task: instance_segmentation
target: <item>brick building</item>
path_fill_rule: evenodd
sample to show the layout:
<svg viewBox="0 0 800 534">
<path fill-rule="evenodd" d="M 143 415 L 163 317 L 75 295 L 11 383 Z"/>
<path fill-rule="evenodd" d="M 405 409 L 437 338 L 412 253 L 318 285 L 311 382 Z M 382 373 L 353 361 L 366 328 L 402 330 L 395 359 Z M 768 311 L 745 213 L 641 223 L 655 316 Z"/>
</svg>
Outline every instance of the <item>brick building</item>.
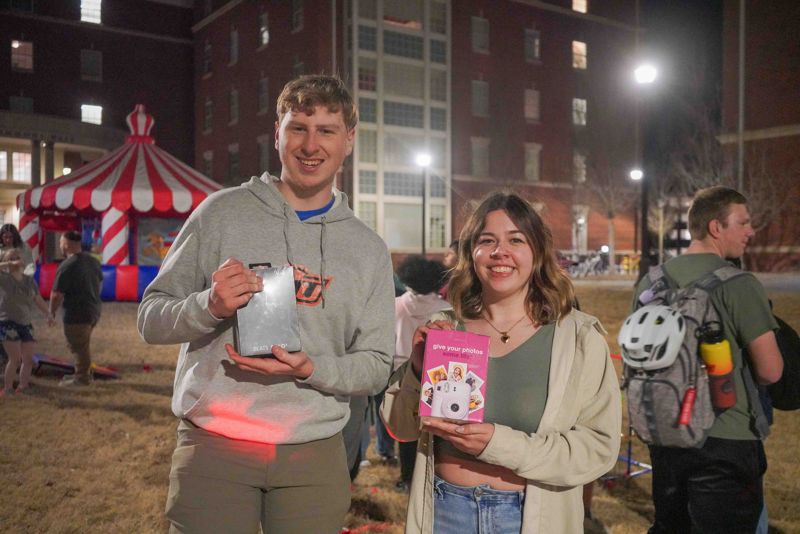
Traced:
<svg viewBox="0 0 800 534">
<path fill-rule="evenodd" d="M 144 103 L 157 120 L 153 133 L 159 146 L 187 162 L 192 163 L 194 121 L 193 116 L 192 59 L 192 0 L 1 0 L 0 5 L 0 196 L 0 217 L 7 222 L 17 222 L 16 195 L 28 187 L 49 181 L 119 146 L 127 133 L 125 117 L 137 103 Z"/>
<path fill-rule="evenodd" d="M 744 2 L 745 31 L 743 36 L 744 54 L 740 64 L 740 1 L 726 0 L 723 7 L 723 134 L 719 137 L 731 160 L 738 160 L 739 144 L 740 72 L 742 76 L 743 107 L 742 150 L 744 190 L 772 194 L 771 189 L 777 185 L 779 201 L 786 201 L 783 212 L 766 228 L 757 234 L 749 249 L 749 267 L 766 270 L 797 270 L 800 266 L 800 215 L 793 204 L 800 195 L 800 102 L 796 97 L 800 79 L 800 56 L 794 31 L 800 26 L 800 6 L 792 0 L 778 0 L 766 3 L 751 0 Z M 758 179 L 762 183 L 750 183 Z"/>
<path fill-rule="evenodd" d="M 274 147 L 275 97 L 284 84 L 298 73 L 337 72 L 349 83 L 359 104 L 361 120 L 354 156 L 347 161 L 338 185 L 350 194 L 356 214 L 381 234 L 396 254 L 420 252 L 422 237 L 422 202 L 425 197 L 426 250 L 441 253 L 463 223 L 463 206 L 490 190 L 509 185 L 541 206 L 560 250 L 582 253 L 610 243 L 608 211 L 613 211 L 617 254 L 634 251 L 634 210 L 631 203 L 611 207 L 599 201 L 593 183 L 627 191 L 627 172 L 635 162 L 633 92 L 630 74 L 635 55 L 634 0 L 595 1 L 579 0 L 371 0 L 207 1 L 196 2 L 193 30 L 195 46 L 195 163 L 199 170 L 223 183 L 233 184 L 268 169 L 275 174 L 281 168 Z M 423 169 L 414 162 L 420 152 L 430 155 L 430 167 Z"/>
</svg>

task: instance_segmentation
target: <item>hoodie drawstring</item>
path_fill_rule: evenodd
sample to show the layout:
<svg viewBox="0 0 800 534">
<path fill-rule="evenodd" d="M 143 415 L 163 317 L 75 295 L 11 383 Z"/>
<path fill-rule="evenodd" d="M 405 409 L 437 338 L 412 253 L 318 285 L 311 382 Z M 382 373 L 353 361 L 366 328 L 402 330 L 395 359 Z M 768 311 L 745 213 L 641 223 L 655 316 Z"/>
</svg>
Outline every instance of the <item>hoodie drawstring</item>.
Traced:
<svg viewBox="0 0 800 534">
<path fill-rule="evenodd" d="M 288 204 L 284 204 L 283 208 L 284 216 L 283 233 L 286 247 L 287 263 L 290 265 L 294 265 L 292 252 L 291 251 L 291 246 L 288 234 L 289 230 L 289 218 L 292 214 L 291 209 Z"/>
<path fill-rule="evenodd" d="M 326 237 L 326 216 L 322 215 L 321 220 L 320 245 L 320 255 L 321 259 L 320 264 L 320 275 L 321 289 L 322 307 L 325 308 L 325 284 L 326 276 L 325 278 L 326 263 L 325 259 Z"/>
</svg>

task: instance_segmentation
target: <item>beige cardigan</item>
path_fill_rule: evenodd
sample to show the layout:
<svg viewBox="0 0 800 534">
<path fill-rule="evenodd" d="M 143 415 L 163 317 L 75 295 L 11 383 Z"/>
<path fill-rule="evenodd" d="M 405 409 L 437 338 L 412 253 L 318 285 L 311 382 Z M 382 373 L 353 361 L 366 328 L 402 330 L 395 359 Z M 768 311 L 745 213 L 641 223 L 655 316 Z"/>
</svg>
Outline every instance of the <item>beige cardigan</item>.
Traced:
<svg viewBox="0 0 800 534">
<path fill-rule="evenodd" d="M 558 322 L 554 335 L 546 406 L 537 432 L 531 435 L 497 423 L 492 439 L 477 459 L 505 467 L 528 480 L 523 515 L 522 533 L 583 533 L 582 486 L 606 473 L 616 462 L 620 446 L 621 408 L 619 383 L 600 324 L 595 317 L 574 310 Z M 434 472 L 432 436 L 419 430 L 418 406 L 421 384 L 407 363 L 393 374 L 381 408 L 381 416 L 393 435 L 403 441 L 419 440 L 407 515 L 406 534 L 433 534 L 433 484 Z"/>
</svg>

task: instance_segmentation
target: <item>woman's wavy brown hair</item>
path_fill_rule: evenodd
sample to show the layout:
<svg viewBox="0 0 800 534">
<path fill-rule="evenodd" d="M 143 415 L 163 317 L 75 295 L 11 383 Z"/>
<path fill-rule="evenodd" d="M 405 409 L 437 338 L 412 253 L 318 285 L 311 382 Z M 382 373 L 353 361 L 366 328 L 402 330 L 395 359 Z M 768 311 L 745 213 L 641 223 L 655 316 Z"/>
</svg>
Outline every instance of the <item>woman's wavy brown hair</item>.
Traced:
<svg viewBox="0 0 800 534">
<path fill-rule="evenodd" d="M 557 263 L 551 232 L 529 202 L 514 192 L 494 192 L 485 197 L 469 217 L 460 234 L 457 266 L 453 269 L 448 291 L 448 297 L 459 320 L 480 318 L 483 309 L 481 284 L 475 272 L 472 252 L 485 225 L 486 216 L 492 211 L 503 210 L 511 220 L 525 235 L 533 251 L 533 265 L 526 303 L 526 310 L 530 318 L 542 324 L 556 321 L 570 312 L 575 299 L 573 287 L 570 280 Z"/>
</svg>

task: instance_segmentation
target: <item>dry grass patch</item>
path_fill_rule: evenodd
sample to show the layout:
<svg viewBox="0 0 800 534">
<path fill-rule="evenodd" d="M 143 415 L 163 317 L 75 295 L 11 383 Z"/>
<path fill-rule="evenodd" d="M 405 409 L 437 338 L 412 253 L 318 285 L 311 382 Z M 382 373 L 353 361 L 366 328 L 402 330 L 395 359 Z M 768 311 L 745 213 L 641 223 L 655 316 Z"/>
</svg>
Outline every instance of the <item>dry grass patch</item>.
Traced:
<svg viewBox="0 0 800 534">
<path fill-rule="evenodd" d="M 167 524 L 163 517 L 171 455 L 175 442 L 176 421 L 169 408 L 178 347 L 149 346 L 140 340 L 135 328 L 136 304 L 106 303 L 92 344 L 96 362 L 121 370 L 121 380 L 97 381 L 90 389 L 58 389 L 56 376 L 35 377 L 36 392 L 30 398 L 0 400 L 0 531 L 25 533 L 166 532 Z M 781 532 L 800 532 L 800 470 L 795 461 L 800 434 L 800 413 L 777 413 L 773 436 L 766 442 L 770 467 L 766 481 L 771 525 Z M 393 489 L 399 474 L 397 467 L 382 465 L 370 448 L 369 457 L 373 465 L 363 469 L 353 486 L 353 504 L 345 523 L 357 533 L 401 533 L 408 496 Z M 597 486 L 593 511 L 613 534 L 645 532 L 652 517 L 649 476 L 617 483 L 611 488 Z M 616 333 L 631 300 L 630 289 L 581 287 L 577 290 L 583 310 L 600 317 L 607 329 L 612 351 L 616 352 Z M 69 358 L 61 327 L 49 329 L 38 321 L 39 352 Z M 777 313 L 797 328 L 800 324 L 800 295 L 772 295 Z M 635 441 L 633 457 L 647 461 L 647 450 Z M 145 362 L 153 371 L 144 372 Z"/>
</svg>

